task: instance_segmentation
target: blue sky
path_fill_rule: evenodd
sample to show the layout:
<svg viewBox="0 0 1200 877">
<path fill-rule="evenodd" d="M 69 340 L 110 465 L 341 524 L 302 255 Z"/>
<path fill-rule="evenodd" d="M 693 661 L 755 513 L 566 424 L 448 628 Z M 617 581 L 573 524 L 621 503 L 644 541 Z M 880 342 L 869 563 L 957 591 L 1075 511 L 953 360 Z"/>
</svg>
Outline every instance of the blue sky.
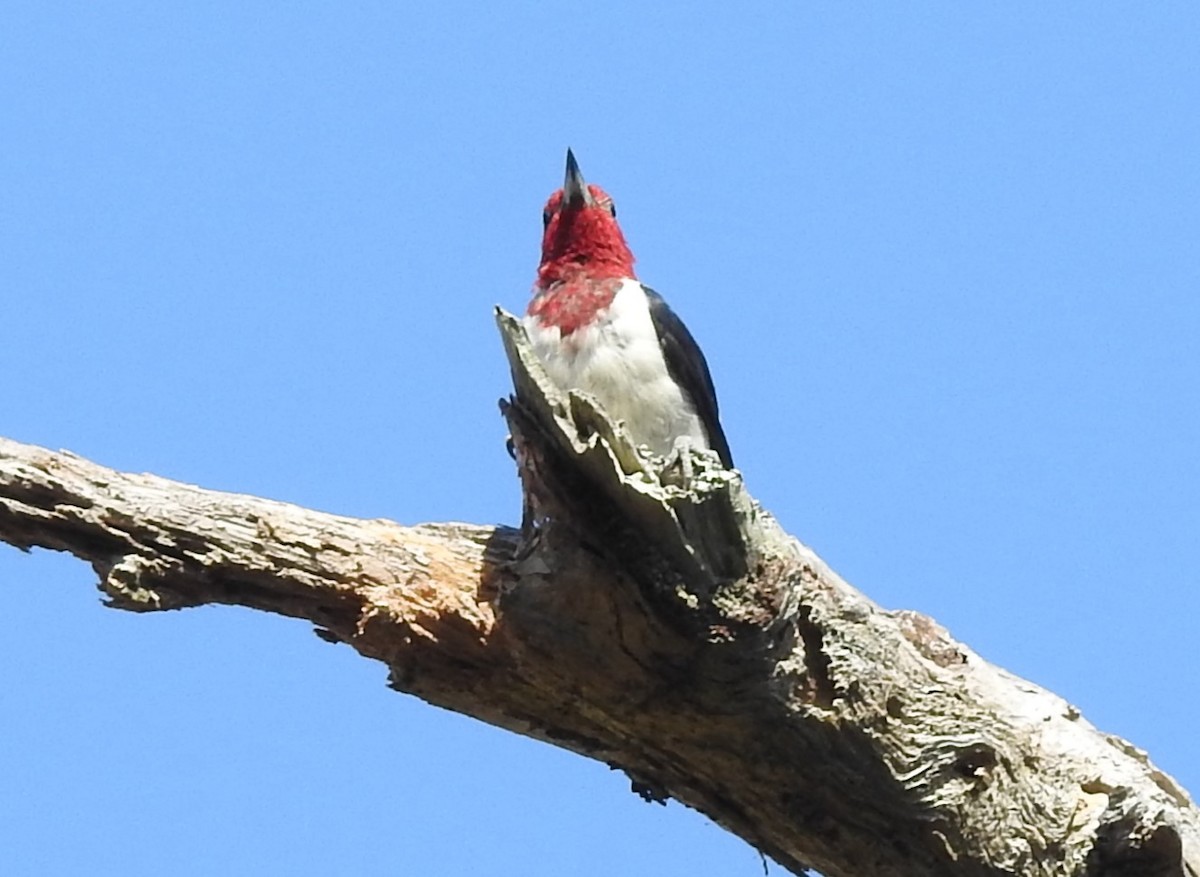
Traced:
<svg viewBox="0 0 1200 877">
<path fill-rule="evenodd" d="M 1193 3 L 655 4 L 254 4 L 7 4 L 0 42 L 0 435 L 82 454 L 108 465 L 362 517 L 516 523 L 520 500 L 495 403 L 509 383 L 490 308 L 523 308 L 536 268 L 542 202 L 561 180 L 564 148 L 573 146 L 586 176 L 613 193 L 642 278 L 669 298 L 708 352 L 733 452 L 752 490 L 788 528 L 881 605 L 928 612 L 984 656 L 1061 694 L 1101 728 L 1131 739 L 1192 791 L 1200 787 L 1195 619 L 1200 616 L 1200 301 L 1200 8 Z M 608 768 L 388 692 L 384 668 L 317 639 L 304 623 L 223 607 L 144 617 L 103 610 L 84 563 L 0 547 L 0 870 L 14 874 L 757 874 L 762 866 L 751 849 L 682 806 L 648 807 Z"/>
</svg>

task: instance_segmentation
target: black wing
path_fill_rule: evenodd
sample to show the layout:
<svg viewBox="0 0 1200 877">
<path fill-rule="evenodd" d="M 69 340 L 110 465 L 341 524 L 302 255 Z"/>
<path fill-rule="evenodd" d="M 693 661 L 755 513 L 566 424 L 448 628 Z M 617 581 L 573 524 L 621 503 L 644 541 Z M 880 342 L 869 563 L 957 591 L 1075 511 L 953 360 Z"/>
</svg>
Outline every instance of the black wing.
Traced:
<svg viewBox="0 0 1200 877">
<path fill-rule="evenodd" d="M 661 344 L 668 373 L 685 390 L 695 408 L 711 446 L 727 469 L 733 468 L 730 450 L 719 420 L 716 393 L 707 363 L 697 343 L 682 321 L 669 307 L 660 295 L 648 287 L 642 286 L 648 299 L 650 315 Z"/>
</svg>

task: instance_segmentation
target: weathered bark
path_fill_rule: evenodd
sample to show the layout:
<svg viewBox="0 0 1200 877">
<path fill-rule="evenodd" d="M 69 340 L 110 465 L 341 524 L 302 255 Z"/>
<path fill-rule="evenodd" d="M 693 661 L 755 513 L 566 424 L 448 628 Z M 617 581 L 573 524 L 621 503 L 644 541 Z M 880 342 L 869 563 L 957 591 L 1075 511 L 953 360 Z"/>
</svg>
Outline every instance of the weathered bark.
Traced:
<svg viewBox="0 0 1200 877">
<path fill-rule="evenodd" d="M 688 477 L 650 465 L 584 396 L 560 397 L 546 384 L 514 321 L 500 315 L 519 398 L 506 408 L 527 498 L 522 530 L 446 523 L 413 527 L 333 516 L 257 498 L 209 491 L 151 476 L 118 473 L 78 458 L 0 439 L 0 540 L 67 551 L 91 563 L 112 606 L 141 612 L 225 602 L 308 619 L 320 632 L 390 666 L 392 686 L 425 700 L 621 767 L 647 799 L 673 797 L 702 811 L 794 871 L 814 866 L 828 875 L 1200 875 L 1200 815 L 1184 791 L 1132 746 L 1096 730 L 1059 697 L 992 667 L 923 615 L 885 612 L 845 583 L 808 549 L 782 532 L 745 492 L 739 478 L 702 454 L 691 454 Z"/>
</svg>

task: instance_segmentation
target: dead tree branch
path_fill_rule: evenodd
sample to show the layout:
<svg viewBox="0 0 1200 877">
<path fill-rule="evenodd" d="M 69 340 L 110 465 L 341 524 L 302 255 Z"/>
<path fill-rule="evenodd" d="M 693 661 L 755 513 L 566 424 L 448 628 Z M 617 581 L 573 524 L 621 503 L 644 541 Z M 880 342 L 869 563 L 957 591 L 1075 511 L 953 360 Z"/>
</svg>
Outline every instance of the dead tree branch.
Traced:
<svg viewBox="0 0 1200 877">
<path fill-rule="evenodd" d="M 310 620 L 321 634 L 388 664 L 393 687 L 445 707 L 621 767 L 647 799 L 675 798 L 705 813 L 795 872 L 814 866 L 828 875 L 1087 875 L 1200 875 L 1200 815 L 1184 791 L 1133 746 L 1096 730 L 1062 699 L 986 663 L 924 615 L 885 612 L 839 578 L 814 553 L 790 537 L 746 494 L 740 479 L 703 454 L 692 455 L 690 477 L 657 471 L 584 396 L 562 397 L 546 384 L 515 320 L 499 314 L 518 395 L 506 408 L 527 498 L 522 530 L 447 523 L 409 527 L 318 513 L 282 503 L 109 470 L 80 458 L 0 439 L 0 541 L 65 551 L 91 563 L 111 605 L 132 611 L 160 611 L 213 603 L 235 604 Z"/>
</svg>

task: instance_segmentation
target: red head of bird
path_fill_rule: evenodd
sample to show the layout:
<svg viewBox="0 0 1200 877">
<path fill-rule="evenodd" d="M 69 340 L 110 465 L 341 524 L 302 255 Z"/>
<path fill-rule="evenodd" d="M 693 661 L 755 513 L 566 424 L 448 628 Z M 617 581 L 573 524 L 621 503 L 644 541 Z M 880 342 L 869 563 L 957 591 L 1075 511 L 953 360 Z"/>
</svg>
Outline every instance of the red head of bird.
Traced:
<svg viewBox="0 0 1200 877">
<path fill-rule="evenodd" d="M 585 182 L 573 153 L 568 149 L 564 185 L 549 198 L 543 213 L 544 229 L 541 258 L 536 285 L 538 290 L 546 290 L 556 284 L 576 280 L 591 280 L 595 281 L 635 277 L 633 270 L 634 258 L 616 220 L 616 210 L 611 197 L 599 187 Z"/>
</svg>

